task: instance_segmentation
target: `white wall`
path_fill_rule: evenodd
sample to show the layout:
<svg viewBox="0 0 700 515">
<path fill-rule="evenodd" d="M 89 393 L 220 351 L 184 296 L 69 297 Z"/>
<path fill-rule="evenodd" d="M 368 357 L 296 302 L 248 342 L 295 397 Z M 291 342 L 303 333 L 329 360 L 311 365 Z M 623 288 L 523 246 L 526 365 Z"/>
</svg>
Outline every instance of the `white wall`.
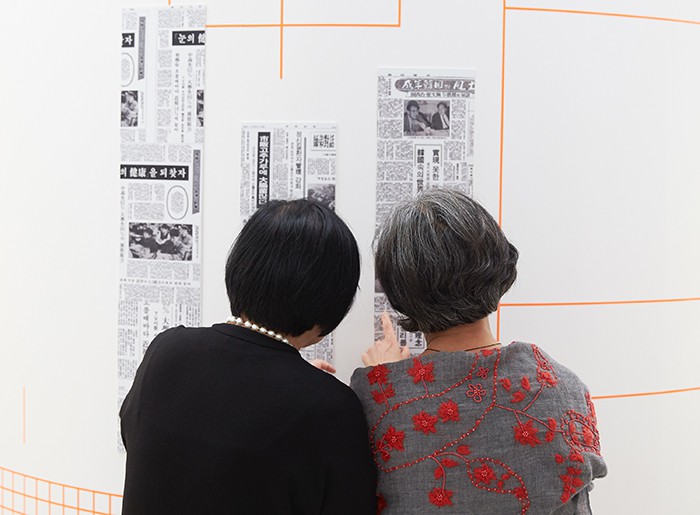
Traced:
<svg viewBox="0 0 700 515">
<path fill-rule="evenodd" d="M 5 224 L 0 272 L 0 467 L 89 489 L 120 493 L 124 458 L 116 452 L 116 332 L 118 225 L 118 124 L 120 1 L 37 0 L 4 5 L 0 44 L 3 49 L 0 218 Z M 541 11 L 506 10 L 502 204 L 504 229 L 522 251 L 519 279 L 505 303 L 543 303 L 700 297 L 700 177 L 697 151 L 700 134 L 700 69 L 696 65 L 700 26 L 671 21 Z M 225 254 L 238 229 L 239 129 L 242 121 L 331 121 L 339 125 L 338 208 L 362 244 L 364 264 L 360 298 L 338 332 L 338 377 L 347 380 L 372 336 L 372 272 L 370 247 L 373 223 L 376 71 L 378 67 L 476 68 L 478 75 L 475 196 L 497 215 L 499 200 L 503 4 L 500 0 L 404 0 L 401 28 L 286 28 L 284 32 L 284 80 L 279 79 L 279 28 L 209 29 L 208 37 L 206 170 L 203 197 L 203 324 L 223 321 L 228 311 L 222 279 Z M 577 371 L 597 396 L 699 386 L 700 302 L 559 307 L 503 307 L 501 314 L 501 340 L 531 340 Z M 601 400 L 596 403 L 610 476 L 598 484 L 592 500 L 597 514 L 693 513 L 695 469 L 700 454 L 694 439 L 700 419 L 700 391 L 672 395 Z M 285 23 L 394 23 L 396 0 L 285 0 Z M 520 7 L 598 11 L 700 21 L 700 5 L 690 0 L 521 0 Z M 209 0 L 209 23 L 278 23 L 279 0 Z M 26 392 L 24 424 L 22 394 Z"/>
</svg>

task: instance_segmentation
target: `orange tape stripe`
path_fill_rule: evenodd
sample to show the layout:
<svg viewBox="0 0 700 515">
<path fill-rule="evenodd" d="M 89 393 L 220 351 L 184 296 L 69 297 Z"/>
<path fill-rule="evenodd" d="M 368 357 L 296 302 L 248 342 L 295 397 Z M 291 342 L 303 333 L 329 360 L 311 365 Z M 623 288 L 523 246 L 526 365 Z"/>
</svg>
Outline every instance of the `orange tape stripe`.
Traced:
<svg viewBox="0 0 700 515">
<path fill-rule="evenodd" d="M 586 306 L 609 305 L 626 305 L 641 304 L 664 303 L 689 302 L 700 301 L 700 297 L 693 297 L 689 298 L 656 299 L 634 300 L 608 301 L 563 302 L 524 303 L 502 303 L 500 307 L 549 307 L 572 306 Z"/>
<path fill-rule="evenodd" d="M 661 21 L 696 25 L 700 25 L 700 21 L 684 19 L 662 17 L 617 13 L 592 11 L 572 10 L 547 8 L 525 7 L 509 6 L 511 7 L 505 7 L 506 10 L 530 12 L 542 12 L 555 13 L 570 14 L 591 15 L 644 20 Z"/>
<path fill-rule="evenodd" d="M 208 28 L 276 28 L 282 25 L 278 23 L 272 24 L 206 24 L 205 27 Z"/>
<path fill-rule="evenodd" d="M 66 484 L 56 482 L 21 473 L 4 467 L 0 467 L 0 471 L 8 472 L 14 474 L 38 481 L 49 485 L 49 501 L 50 499 L 50 491 L 51 493 L 50 485 L 55 485 L 55 486 L 72 488 L 80 491 L 84 491 L 116 498 L 122 498 L 122 495 L 102 491 L 86 489 Z"/>
<path fill-rule="evenodd" d="M 637 397 L 648 396 L 663 395 L 679 393 L 693 391 L 700 391 L 700 386 L 688 388 L 670 390 L 647 392 L 624 394 L 613 395 L 597 396 L 590 397 L 595 400 L 624 398 Z"/>
</svg>

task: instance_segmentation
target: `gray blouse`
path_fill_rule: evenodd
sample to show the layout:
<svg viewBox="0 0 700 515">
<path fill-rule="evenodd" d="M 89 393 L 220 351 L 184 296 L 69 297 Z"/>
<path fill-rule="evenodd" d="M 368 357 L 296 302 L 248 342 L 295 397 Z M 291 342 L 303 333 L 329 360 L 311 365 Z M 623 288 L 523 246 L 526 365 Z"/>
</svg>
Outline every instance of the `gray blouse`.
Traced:
<svg viewBox="0 0 700 515">
<path fill-rule="evenodd" d="M 350 384 L 362 402 L 367 419 L 374 460 L 379 473 L 377 493 L 378 514 L 472 513 L 501 515 L 578 514 L 591 513 L 587 495 L 594 479 L 606 475 L 606 466 L 601 456 L 595 413 L 587 388 L 573 372 L 556 362 L 534 345 L 516 342 L 499 349 L 486 349 L 477 353 L 459 352 L 434 354 L 356 370 Z"/>
</svg>

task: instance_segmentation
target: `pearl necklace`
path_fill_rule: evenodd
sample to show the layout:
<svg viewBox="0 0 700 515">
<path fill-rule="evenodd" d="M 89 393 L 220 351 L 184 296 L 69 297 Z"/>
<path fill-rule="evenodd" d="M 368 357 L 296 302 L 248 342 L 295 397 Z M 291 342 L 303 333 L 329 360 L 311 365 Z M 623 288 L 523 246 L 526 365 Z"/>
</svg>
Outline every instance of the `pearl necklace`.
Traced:
<svg viewBox="0 0 700 515">
<path fill-rule="evenodd" d="M 249 321 L 245 321 L 240 317 L 235 317 L 231 316 L 227 318 L 226 323 L 246 328 L 260 333 L 267 336 L 275 339 L 295 348 L 290 342 L 279 333 L 276 333 L 263 327 Z"/>
</svg>

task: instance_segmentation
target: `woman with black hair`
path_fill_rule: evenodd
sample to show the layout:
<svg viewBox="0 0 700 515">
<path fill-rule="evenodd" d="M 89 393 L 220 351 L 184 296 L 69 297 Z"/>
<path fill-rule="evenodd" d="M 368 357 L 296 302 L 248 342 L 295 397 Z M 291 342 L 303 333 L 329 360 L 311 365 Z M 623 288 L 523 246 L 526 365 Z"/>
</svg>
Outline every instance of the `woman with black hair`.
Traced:
<svg viewBox="0 0 700 515">
<path fill-rule="evenodd" d="M 127 453 L 123 514 L 141 514 L 367 514 L 374 513 L 376 478 L 370 454 L 361 404 L 349 387 L 305 361 L 298 350 L 318 342 L 341 322 L 353 302 L 359 281 L 360 259 L 356 241 L 345 223 L 329 209 L 311 201 L 271 202 L 260 208 L 245 225 L 228 255 L 225 278 L 232 316 L 226 322 L 207 328 L 176 327 L 158 335 L 149 346 L 121 410 L 122 435 Z"/>
</svg>

